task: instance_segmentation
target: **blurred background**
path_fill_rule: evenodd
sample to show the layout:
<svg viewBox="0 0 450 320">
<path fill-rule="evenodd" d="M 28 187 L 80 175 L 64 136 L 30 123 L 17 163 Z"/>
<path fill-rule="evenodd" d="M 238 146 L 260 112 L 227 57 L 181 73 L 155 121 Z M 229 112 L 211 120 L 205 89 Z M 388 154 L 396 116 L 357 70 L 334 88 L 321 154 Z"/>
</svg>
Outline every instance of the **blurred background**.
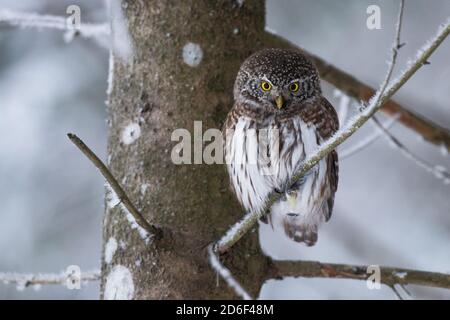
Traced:
<svg viewBox="0 0 450 320">
<path fill-rule="evenodd" d="M 99 269 L 102 241 L 101 235 L 104 195 L 103 178 L 66 138 L 66 132 L 77 132 L 103 160 L 106 155 L 106 96 L 108 61 L 108 50 L 92 40 L 76 38 L 70 43 L 65 43 L 62 31 L 52 30 L 21 29 L 0 24 L 0 204 L 0 272 L 50 273 L 63 271 L 70 265 L 79 265 L 83 271 Z M 450 186 L 418 166 L 389 145 L 384 138 L 380 138 L 366 149 L 340 162 L 340 183 L 332 219 L 320 229 L 318 245 L 311 248 L 296 245 L 277 236 L 265 225 L 260 228 L 262 248 L 269 254 L 279 259 L 299 259 L 341 263 L 384 265 L 450 273 Z M 385 75 L 398 7 L 398 1 L 267 0 L 267 27 L 374 87 L 378 87 Z M 430 59 L 431 63 L 419 71 L 394 97 L 398 102 L 445 127 L 450 127 L 450 42 L 446 41 Z M 260 298 L 310 299 L 396 299 L 395 292 L 384 286 L 379 290 L 368 290 L 364 281 L 331 279 L 290 279 L 268 281 L 261 290 Z M 407 44 L 399 52 L 397 73 L 450 14 L 450 2 L 446 0 L 407 0 L 401 39 Z M 64 16 L 68 5 L 75 4 L 81 6 L 81 22 L 104 22 L 108 19 L 103 1 L 0 0 L 0 8 Z M 97 299 L 99 295 L 98 283 L 91 283 L 78 290 L 69 290 L 61 286 L 43 286 L 39 291 L 29 287 L 19 292 L 14 285 L 0 284 L 0 299 Z M 418 135 L 396 123 L 391 130 L 409 149 L 431 163 L 450 168 L 450 159 L 442 149 L 424 142 Z M 428 288 L 409 285 L 408 289 L 414 299 L 450 299 L 450 290 Z M 381 30 L 370 30 L 366 27 L 367 7 L 373 3 L 381 7 Z M 373 132 L 374 127 L 368 124 L 341 147 L 341 152 Z M 324 83 L 325 96 L 337 107 L 341 98 L 332 87 Z"/>
</svg>

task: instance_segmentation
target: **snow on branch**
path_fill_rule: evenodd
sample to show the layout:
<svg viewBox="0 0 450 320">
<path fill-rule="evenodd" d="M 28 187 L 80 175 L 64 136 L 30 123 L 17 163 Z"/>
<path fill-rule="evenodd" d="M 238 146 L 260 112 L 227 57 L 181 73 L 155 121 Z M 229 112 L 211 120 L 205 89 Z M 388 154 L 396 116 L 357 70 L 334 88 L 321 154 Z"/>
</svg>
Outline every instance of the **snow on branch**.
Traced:
<svg viewBox="0 0 450 320">
<path fill-rule="evenodd" d="M 230 271 L 221 263 L 219 259 L 215 253 L 212 245 L 208 246 L 208 251 L 209 261 L 211 266 L 222 278 L 227 284 L 230 288 L 234 290 L 236 294 L 245 300 L 253 300 L 251 296 L 247 292 L 238 282 L 232 275 Z"/>
<path fill-rule="evenodd" d="M 22 290 L 28 287 L 32 286 L 36 289 L 39 289 L 43 285 L 64 285 L 70 288 L 74 288 L 76 284 L 81 284 L 93 281 L 98 281 L 100 278 L 100 271 L 96 270 L 97 271 L 84 272 L 79 274 L 67 272 L 63 272 L 56 274 L 32 274 L 9 272 L 0 272 L 0 283 L 17 285 L 16 286 L 18 290 Z"/>
<path fill-rule="evenodd" d="M 42 15 L 34 13 L 19 12 L 0 8 L 0 26 L 5 25 L 15 26 L 23 28 L 48 29 L 53 29 L 65 31 L 65 40 L 70 41 L 75 35 L 79 35 L 85 38 L 94 38 L 98 39 L 104 37 L 109 37 L 110 31 L 110 26 L 106 23 L 96 24 L 84 23 L 77 26 L 71 24 L 67 17 L 51 15 Z"/>
<path fill-rule="evenodd" d="M 380 88 L 369 101 L 367 105 L 362 106 L 361 111 L 349 119 L 349 121 L 324 143 L 320 145 L 318 149 L 306 158 L 298 167 L 294 176 L 284 185 L 289 186 L 293 184 L 318 163 L 323 158 L 352 135 L 376 113 L 381 107 L 385 103 L 425 64 L 431 55 L 447 37 L 450 32 L 450 17 L 439 29 L 436 35 L 425 44 L 418 52 L 415 58 L 408 64 L 406 69 L 396 79 L 389 83 L 396 58 L 396 52 L 399 47 L 399 43 L 397 35 L 393 48 L 393 54 L 392 59 L 389 65 L 387 74 Z M 222 253 L 228 250 L 245 234 L 254 226 L 260 217 L 266 213 L 275 202 L 279 200 L 280 194 L 273 191 L 268 197 L 265 204 L 261 210 L 257 212 L 252 212 L 242 221 L 236 226 L 232 227 L 233 234 L 228 233 L 225 235 L 226 239 L 219 240 L 217 247 L 218 252 Z"/>
<path fill-rule="evenodd" d="M 127 213 L 127 218 L 134 228 L 140 227 L 144 230 L 138 229 L 141 235 L 148 233 L 153 236 L 159 237 L 161 233 L 160 229 L 150 224 L 133 204 L 126 193 L 112 174 L 106 166 L 90 148 L 79 138 L 75 134 L 69 133 L 67 136 L 75 145 L 92 163 L 100 172 L 107 181 L 113 192 L 110 196 L 117 197 L 117 204 L 121 204 Z M 148 239 L 147 235 L 145 238 Z"/>
<path fill-rule="evenodd" d="M 131 229 L 137 230 L 141 238 L 144 240 L 145 244 L 149 244 L 152 239 L 152 234 L 143 227 L 138 224 L 132 213 L 131 213 L 120 199 L 117 194 L 108 182 L 105 183 L 106 195 L 106 203 L 108 208 L 111 209 L 116 208 L 118 205 L 121 211 L 125 214 L 126 218 L 130 225 Z"/>
</svg>

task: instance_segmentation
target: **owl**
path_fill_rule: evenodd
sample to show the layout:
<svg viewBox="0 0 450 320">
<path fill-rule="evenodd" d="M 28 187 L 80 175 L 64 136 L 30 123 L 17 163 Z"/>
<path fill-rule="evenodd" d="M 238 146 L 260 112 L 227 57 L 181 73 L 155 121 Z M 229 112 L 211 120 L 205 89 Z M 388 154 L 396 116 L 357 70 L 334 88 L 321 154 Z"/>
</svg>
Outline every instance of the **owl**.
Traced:
<svg viewBox="0 0 450 320">
<path fill-rule="evenodd" d="M 315 244 L 318 238 L 318 227 L 324 221 L 328 221 L 331 217 L 338 180 L 338 155 L 334 150 L 293 185 L 285 185 L 295 173 L 304 159 L 316 150 L 318 146 L 338 130 L 339 124 L 336 112 L 332 106 L 322 95 L 318 73 L 314 65 L 300 50 L 265 49 L 250 56 L 242 65 L 237 75 L 234 87 L 234 98 L 235 102 L 224 123 L 223 130 L 225 160 L 232 188 L 245 210 L 262 213 L 267 196 L 274 191 L 280 193 L 280 198 L 260 220 L 271 225 L 274 231 L 278 230 L 294 241 L 311 246 Z"/>
</svg>

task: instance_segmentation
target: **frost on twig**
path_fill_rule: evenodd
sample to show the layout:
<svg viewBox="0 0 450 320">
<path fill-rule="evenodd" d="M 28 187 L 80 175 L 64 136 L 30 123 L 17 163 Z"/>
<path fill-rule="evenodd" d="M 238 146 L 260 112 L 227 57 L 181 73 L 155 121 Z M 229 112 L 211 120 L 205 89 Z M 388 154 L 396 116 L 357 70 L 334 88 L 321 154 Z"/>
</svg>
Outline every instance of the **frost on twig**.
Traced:
<svg viewBox="0 0 450 320">
<path fill-rule="evenodd" d="M 450 32 L 450 19 L 448 19 L 439 29 L 437 34 L 421 48 L 419 53 L 412 63 L 408 64 L 407 68 L 400 74 L 398 78 L 389 83 L 394 65 L 391 60 L 389 66 L 387 75 L 380 88 L 369 101 L 368 104 L 362 107 L 360 112 L 350 118 L 345 125 L 341 128 L 330 138 L 318 147 L 316 151 L 306 157 L 306 158 L 298 167 L 295 174 L 290 180 L 286 182 L 287 186 L 291 185 L 297 181 L 323 158 L 352 135 L 376 113 L 381 107 L 386 102 L 413 76 L 413 74 L 425 64 L 431 55 L 447 37 Z M 250 216 L 243 221 L 238 228 L 234 228 L 234 234 L 231 235 L 227 233 L 227 241 L 218 241 L 221 245 L 217 247 L 218 252 L 225 252 L 230 248 L 246 233 L 253 227 L 258 220 L 260 216 L 264 215 L 273 204 L 280 198 L 279 194 L 272 192 L 268 197 L 264 206 L 259 212 L 251 212 Z M 397 36 L 393 48 L 393 55 L 392 59 L 395 63 L 399 40 Z"/>
<path fill-rule="evenodd" d="M 64 37 L 66 41 L 72 40 L 75 35 L 78 35 L 85 38 L 93 38 L 97 40 L 101 43 L 104 43 L 103 38 L 108 38 L 110 33 L 110 28 L 107 23 L 95 24 L 84 23 L 77 26 L 75 26 L 68 22 L 67 18 L 62 16 L 46 15 L 42 15 L 34 13 L 19 12 L 6 9 L 0 9 L 0 26 L 7 25 L 23 28 L 48 29 L 53 29 L 60 30 L 65 32 Z"/>
<path fill-rule="evenodd" d="M 397 59 L 398 51 L 403 45 L 400 41 L 401 26 L 402 24 L 404 8 L 404 0 L 400 0 L 400 7 L 397 21 L 395 39 L 391 49 L 391 58 L 388 63 L 388 70 L 385 78 L 380 87 L 380 88 L 372 98 L 375 102 L 373 103 L 377 105 L 385 91 L 392 76 Z M 373 142 L 382 134 L 377 129 L 376 133 L 368 137 L 353 147 L 342 155 L 340 153 L 340 159 L 342 159 L 360 151 Z M 337 89 L 335 91 L 335 96 L 340 98 L 339 109 L 339 119 L 341 124 L 345 120 L 348 108 L 349 105 L 352 99 Z M 394 122 L 401 116 L 398 114 L 392 118 L 395 118 Z M 366 106 L 361 102 L 361 107 L 363 110 Z"/>
<path fill-rule="evenodd" d="M 22 290 L 28 287 L 32 286 L 36 289 L 38 289 L 43 285 L 63 285 L 69 288 L 76 283 L 82 284 L 93 281 L 98 281 L 100 278 L 100 271 L 96 270 L 95 271 L 85 272 L 80 274 L 76 274 L 68 272 L 63 272 L 56 274 L 30 274 L 10 272 L 0 272 L 0 282 L 6 284 L 15 284 L 18 290 Z"/>
<path fill-rule="evenodd" d="M 208 248 L 208 252 L 209 260 L 211 267 L 218 273 L 227 284 L 230 288 L 234 290 L 236 294 L 245 300 L 252 300 L 252 298 L 242 286 L 238 282 L 233 276 L 230 271 L 226 267 L 222 265 L 219 259 L 215 253 L 212 244 Z"/>
<path fill-rule="evenodd" d="M 450 184 L 450 172 L 444 167 L 436 165 L 431 164 L 417 155 L 416 155 L 411 151 L 382 125 L 376 117 L 372 117 L 372 121 L 380 133 L 380 134 L 384 136 L 391 146 L 397 150 L 408 159 L 426 171 L 434 175 L 438 179 L 442 180 L 446 185 Z"/>
<path fill-rule="evenodd" d="M 106 203 L 108 208 L 111 209 L 115 208 L 119 206 L 121 210 L 126 216 L 127 221 L 130 223 L 130 227 L 137 230 L 141 238 L 148 244 L 152 237 L 151 233 L 139 225 L 134 217 L 123 203 L 119 198 L 116 193 L 108 182 L 105 182 L 106 194 Z"/>
<path fill-rule="evenodd" d="M 367 106 L 363 104 L 362 107 L 363 109 L 372 105 L 373 110 L 375 111 L 371 114 L 373 115 L 377 109 L 381 107 L 380 102 L 388 86 L 391 79 L 396 62 L 397 61 L 398 51 L 401 47 L 400 37 L 402 21 L 403 17 L 404 5 L 404 0 L 400 0 L 400 7 L 396 27 L 395 39 L 391 49 L 391 58 L 388 63 L 388 68 L 387 73 L 384 80 L 381 85 L 380 88 L 373 96 L 369 101 L 369 105 Z"/>
<path fill-rule="evenodd" d="M 228 229 L 224 236 L 217 242 L 217 248 L 221 248 L 225 247 L 231 240 L 232 242 L 235 237 L 240 237 L 244 235 L 246 231 L 246 230 L 245 226 L 250 223 L 251 223 L 253 218 L 253 214 L 251 213 L 247 213 L 243 218 L 232 226 L 232 227 Z"/>
</svg>

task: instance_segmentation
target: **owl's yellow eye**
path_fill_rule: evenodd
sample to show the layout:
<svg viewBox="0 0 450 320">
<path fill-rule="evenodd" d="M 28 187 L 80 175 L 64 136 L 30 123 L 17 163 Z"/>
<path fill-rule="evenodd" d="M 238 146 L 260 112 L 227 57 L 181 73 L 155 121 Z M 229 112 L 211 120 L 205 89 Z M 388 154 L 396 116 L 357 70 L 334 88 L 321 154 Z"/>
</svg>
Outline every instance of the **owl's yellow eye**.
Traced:
<svg viewBox="0 0 450 320">
<path fill-rule="evenodd" d="M 292 92 L 297 92 L 299 90 L 299 86 L 298 82 L 293 82 L 295 83 L 291 83 L 289 86 L 289 90 Z"/>
<path fill-rule="evenodd" d="M 272 86 L 271 85 L 270 83 L 266 81 L 262 81 L 261 84 L 261 86 L 262 90 L 266 92 L 270 90 Z"/>
</svg>

